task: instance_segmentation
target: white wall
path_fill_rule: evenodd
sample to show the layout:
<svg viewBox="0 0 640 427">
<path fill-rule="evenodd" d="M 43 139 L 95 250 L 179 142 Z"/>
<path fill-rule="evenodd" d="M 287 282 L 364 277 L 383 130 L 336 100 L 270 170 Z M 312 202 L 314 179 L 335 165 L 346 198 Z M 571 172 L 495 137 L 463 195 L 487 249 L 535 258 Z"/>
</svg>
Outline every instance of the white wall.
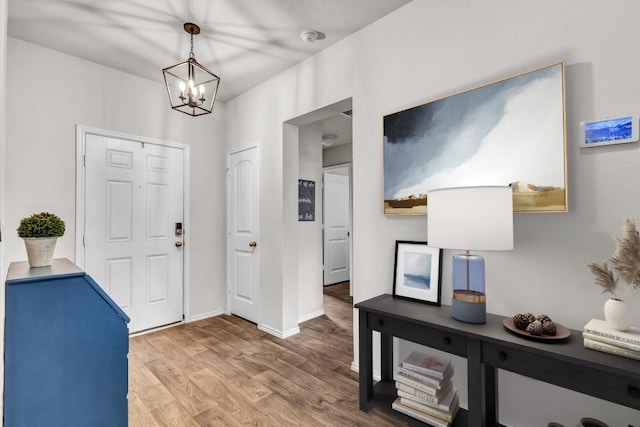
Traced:
<svg viewBox="0 0 640 427">
<path fill-rule="evenodd" d="M 195 318 L 223 312 L 226 303 L 225 230 L 225 180 L 224 103 L 216 104 L 213 115 L 193 118 L 170 109 L 164 85 L 160 83 L 160 68 L 158 82 L 153 82 L 16 39 L 8 38 L 8 83 L 6 99 L 8 105 L 7 120 L 5 216 L 8 230 L 5 234 L 5 263 L 27 259 L 23 243 L 12 230 L 17 228 L 20 218 L 32 213 L 44 210 L 55 212 L 66 221 L 66 233 L 58 242 L 56 256 L 75 260 L 75 125 L 81 125 L 191 145 L 191 270 L 190 314 Z"/>
<path fill-rule="evenodd" d="M 386 114 L 561 60 L 567 62 L 566 89 L 567 151 L 570 212 L 550 214 L 518 214 L 515 218 L 515 251 L 485 254 L 487 265 L 488 311 L 505 316 L 525 311 L 547 314 L 568 327 L 579 329 L 591 318 L 602 316 L 603 297 L 584 265 L 611 256 L 614 246 L 611 236 L 619 232 L 625 216 L 640 218 L 639 144 L 580 150 L 576 143 L 578 121 L 637 111 L 640 104 L 640 79 L 636 73 L 640 58 L 633 53 L 640 29 L 636 22 L 640 7 L 636 1 L 573 0 L 560 2 L 489 0 L 483 2 L 422 0 L 413 2 L 300 65 L 236 98 L 228 104 L 231 144 L 241 144 L 260 139 L 267 147 L 262 153 L 271 153 L 263 180 L 263 194 L 277 193 L 276 206 L 263 217 L 263 225 L 277 225 L 262 246 L 267 246 L 276 271 L 282 263 L 282 211 L 290 207 L 277 205 L 283 201 L 281 122 L 332 101 L 326 90 L 353 97 L 353 209 L 353 281 L 356 302 L 391 291 L 395 240 L 427 240 L 426 217 L 389 217 L 382 215 L 382 117 Z M 515 426 L 541 425 L 552 420 L 573 426 L 581 416 L 595 416 L 613 425 L 638 424 L 638 412 L 501 371 L 500 421 Z M 445 251 L 443 278 L 443 304 L 450 304 L 450 251 Z M 282 289 L 276 272 L 262 271 L 264 293 Z M 640 323 L 640 313 L 635 312 L 635 324 Z M 463 364 L 456 375 L 464 376 Z M 318 71 L 311 74 L 310 63 Z M 399 353 L 407 352 L 403 343 Z"/>
<path fill-rule="evenodd" d="M 324 314 L 323 305 L 323 252 L 322 229 L 322 215 L 323 211 L 322 198 L 322 132 L 319 124 L 315 123 L 299 127 L 299 179 L 310 180 L 316 182 L 315 193 L 315 220 L 298 222 L 298 321 L 302 322 L 318 316 Z"/>
<path fill-rule="evenodd" d="M 615 23 L 604 19 L 613 3 L 593 1 L 546 2 L 543 8 L 535 1 L 512 2 L 494 0 L 483 2 L 415 2 L 360 32 L 354 44 L 376 45 L 376 49 L 357 49 L 354 62 L 354 175 L 355 297 L 358 301 L 390 290 L 394 239 L 407 238 L 427 239 L 425 217 L 397 219 L 380 215 L 380 192 L 360 190 L 382 180 L 381 169 L 363 165 L 382 165 L 382 150 L 371 149 L 366 142 L 381 141 L 380 116 L 523 71 L 564 59 L 567 64 L 566 114 L 570 212 L 565 214 L 520 214 L 515 216 L 515 251 L 486 254 L 488 311 L 504 315 L 525 311 L 547 314 L 566 326 L 579 330 L 591 318 L 601 316 L 604 299 L 585 267 L 585 263 L 610 256 L 613 250 L 612 234 L 619 232 L 624 216 L 640 217 L 638 146 L 616 147 L 603 150 L 579 151 L 576 141 L 578 121 L 638 110 L 640 102 L 640 81 L 633 70 L 639 61 L 634 57 L 621 64 L 620 60 L 638 38 L 638 28 L 632 15 L 640 11 L 640 4 L 630 1 L 614 3 L 630 12 Z M 501 372 L 501 421 L 508 425 L 536 425 L 554 419 L 572 426 L 582 415 L 598 416 L 613 425 L 624 425 L 638 419 L 638 413 L 577 395 Z M 450 251 L 445 251 L 443 304 L 450 304 Z M 529 399 L 535 395 L 541 404 L 532 405 L 517 392 L 527 387 Z M 365 258 L 373 268 L 358 268 L 358 260 Z M 545 419 L 540 419 L 539 407 L 545 407 Z"/>
</svg>

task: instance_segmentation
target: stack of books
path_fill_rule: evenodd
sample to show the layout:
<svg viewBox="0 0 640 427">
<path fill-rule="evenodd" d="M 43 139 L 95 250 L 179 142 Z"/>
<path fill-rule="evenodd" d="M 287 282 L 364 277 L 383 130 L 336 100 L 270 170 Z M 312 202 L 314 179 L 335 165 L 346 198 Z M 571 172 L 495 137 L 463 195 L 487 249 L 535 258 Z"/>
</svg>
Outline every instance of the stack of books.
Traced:
<svg viewBox="0 0 640 427">
<path fill-rule="evenodd" d="M 457 390 L 453 385 L 452 378 L 454 369 L 449 360 L 444 360 L 440 358 L 420 352 L 414 351 L 398 366 L 395 378 L 395 383 L 398 396 L 392 404 L 393 409 L 419 420 L 431 426 L 442 427 L 449 427 L 459 408 L 459 401 Z"/>
<path fill-rule="evenodd" d="M 585 325 L 583 329 L 584 347 L 633 359 L 640 360 L 640 328 L 635 327 L 631 327 L 628 331 L 622 332 L 614 330 L 608 327 L 606 321 L 598 319 L 592 319 Z"/>
</svg>

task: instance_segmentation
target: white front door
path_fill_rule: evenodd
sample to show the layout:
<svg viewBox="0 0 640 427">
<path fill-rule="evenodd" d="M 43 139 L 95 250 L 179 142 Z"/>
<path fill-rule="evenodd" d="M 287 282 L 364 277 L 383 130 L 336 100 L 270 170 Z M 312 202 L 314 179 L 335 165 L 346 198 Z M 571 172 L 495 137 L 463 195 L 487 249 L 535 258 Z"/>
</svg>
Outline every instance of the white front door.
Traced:
<svg viewBox="0 0 640 427">
<path fill-rule="evenodd" d="M 228 201 L 228 274 L 229 312 L 255 323 L 259 323 L 260 305 L 260 278 L 259 205 L 260 201 L 259 182 L 259 158 L 258 147 L 254 147 L 231 153 L 228 157 L 227 171 Z"/>
<path fill-rule="evenodd" d="M 349 260 L 350 225 L 350 193 L 349 176 L 332 173 L 323 172 L 323 212 L 324 234 L 324 286 L 346 281 L 350 279 Z"/>
<path fill-rule="evenodd" d="M 84 268 L 127 314 L 131 319 L 129 329 L 131 333 L 183 321 L 183 283 L 183 236 L 176 232 L 176 224 L 184 222 L 183 149 L 101 135 L 87 134 L 85 140 L 85 197 Z"/>
</svg>

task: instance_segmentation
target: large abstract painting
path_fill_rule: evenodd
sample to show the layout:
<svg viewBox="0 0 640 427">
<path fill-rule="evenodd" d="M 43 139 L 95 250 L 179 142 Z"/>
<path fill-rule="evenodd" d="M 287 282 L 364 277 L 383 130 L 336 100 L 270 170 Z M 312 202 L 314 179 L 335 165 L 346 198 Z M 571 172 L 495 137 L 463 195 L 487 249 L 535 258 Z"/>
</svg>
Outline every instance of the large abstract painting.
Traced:
<svg viewBox="0 0 640 427">
<path fill-rule="evenodd" d="M 566 144 L 564 94 L 564 63 L 561 62 L 415 107 L 384 116 L 384 213 L 406 215 L 427 214 L 427 192 L 434 189 L 460 186 L 509 185 L 513 188 L 514 212 L 563 212 L 567 210 L 566 174 Z"/>
</svg>

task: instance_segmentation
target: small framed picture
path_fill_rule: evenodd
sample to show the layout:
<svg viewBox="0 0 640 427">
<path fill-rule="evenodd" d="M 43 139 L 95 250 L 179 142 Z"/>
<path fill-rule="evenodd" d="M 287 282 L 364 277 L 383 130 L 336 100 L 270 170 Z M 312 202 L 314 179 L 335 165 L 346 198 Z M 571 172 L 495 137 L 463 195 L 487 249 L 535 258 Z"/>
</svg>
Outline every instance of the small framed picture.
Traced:
<svg viewBox="0 0 640 427">
<path fill-rule="evenodd" d="M 393 297 L 403 298 L 439 306 L 441 302 L 441 278 L 440 274 L 442 262 L 442 249 L 429 247 L 426 242 L 402 241 L 396 241 L 393 289 Z"/>
<path fill-rule="evenodd" d="M 638 113 L 630 113 L 622 117 L 610 118 L 589 122 L 580 122 L 579 129 L 579 147 L 584 148 L 606 145 L 621 144 L 635 142 L 640 139 L 639 124 L 640 122 Z"/>
</svg>

